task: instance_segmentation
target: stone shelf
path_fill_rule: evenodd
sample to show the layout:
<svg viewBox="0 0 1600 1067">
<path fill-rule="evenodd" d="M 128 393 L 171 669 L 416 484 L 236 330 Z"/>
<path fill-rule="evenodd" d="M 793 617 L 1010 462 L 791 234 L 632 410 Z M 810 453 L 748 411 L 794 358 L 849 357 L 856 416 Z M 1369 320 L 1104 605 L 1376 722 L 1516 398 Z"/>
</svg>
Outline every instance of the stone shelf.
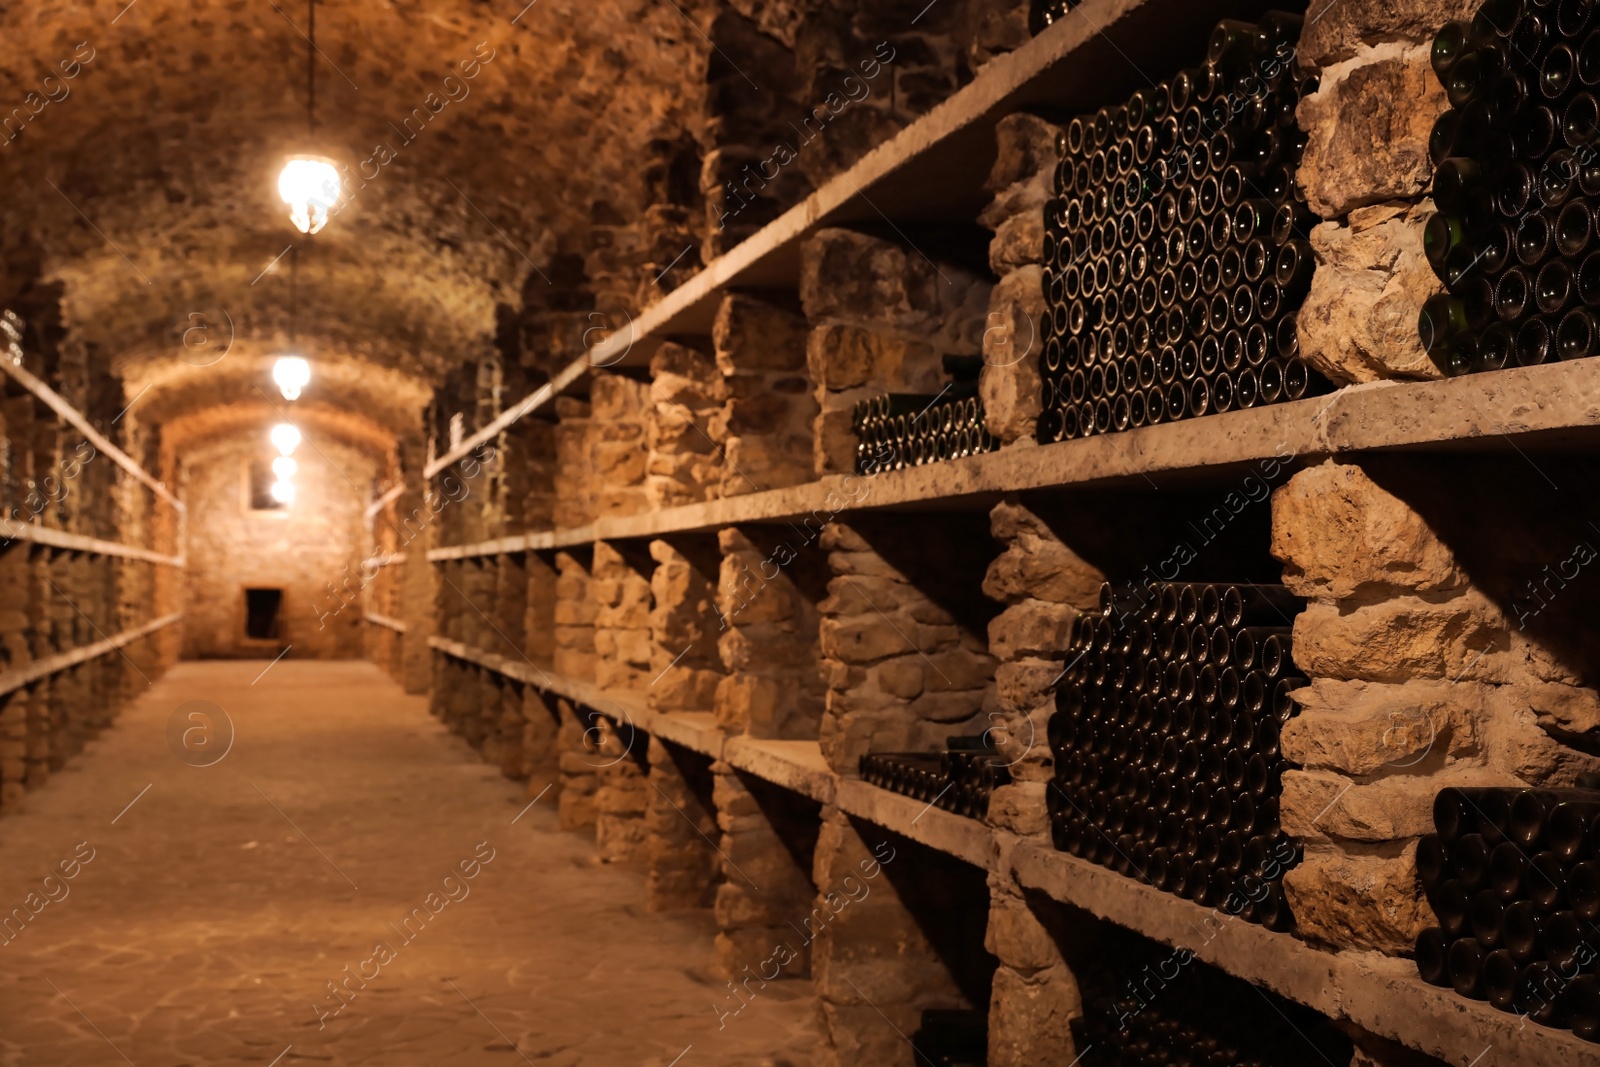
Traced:
<svg viewBox="0 0 1600 1067">
<path fill-rule="evenodd" d="M 8 359 L 0 359 L 0 370 L 7 374 L 65 421 L 84 435 L 86 441 L 147 487 L 158 497 L 181 514 L 187 509 L 165 486 L 102 434 L 75 408 L 43 381 L 21 366 Z"/>
<path fill-rule="evenodd" d="M 819 744 L 815 741 L 758 739 L 745 736 L 727 738 L 722 753 L 722 760 L 735 768 L 825 804 L 835 803 L 841 783 L 823 758 Z"/>
<path fill-rule="evenodd" d="M 1012 838 L 1010 866 L 1022 884 L 1163 943 L 1192 951 L 1197 958 L 1334 1018 L 1346 1018 L 1368 1030 L 1457 1065 L 1484 1064 L 1547 1067 L 1551 1065 L 1600 1065 L 1600 1046 L 1583 1041 L 1570 1032 L 1544 1027 L 1421 981 L 1411 961 L 1373 953 L 1321 951 L 1295 939 L 1143 885 L 1107 869 L 1053 849 Z"/>
<path fill-rule="evenodd" d="M 545 384 L 424 468 L 424 477 L 433 477 L 586 378 L 590 370 L 643 365 L 667 337 L 709 333 L 720 294 L 730 286 L 795 288 L 799 278 L 799 244 L 819 227 L 865 222 L 874 224 L 975 217 L 988 196 L 981 190 L 995 155 L 994 127 L 1005 116 L 1036 105 L 1064 111 L 1091 110 L 1150 83 L 1145 70 L 1174 70 L 1194 57 L 1194 42 L 1202 41 L 1220 18 L 1255 18 L 1273 5 L 1261 0 L 1087 0 L 1080 7 L 1021 47 L 986 64 L 971 83 L 882 144 L 640 315 L 625 311 L 614 332 Z"/>
<path fill-rule="evenodd" d="M 39 659 L 22 668 L 0 672 L 0 696 L 9 693 L 60 672 L 120 649 L 182 619 L 182 613 L 174 613 L 92 644 Z"/>
<path fill-rule="evenodd" d="M 1421 981 L 1411 960 L 1360 952 L 1330 952 L 1152 888 L 1103 867 L 920 801 L 832 772 L 815 742 L 725 737 L 708 713 L 652 713 L 638 694 L 614 694 L 451 641 L 433 637 L 433 648 L 567 697 L 664 740 L 687 747 L 760 778 L 812 798 L 983 869 L 1010 873 L 1023 885 L 1157 941 L 1193 952 L 1197 959 L 1335 1018 L 1341 1018 L 1461 1067 L 1490 1063 L 1512 1067 L 1600 1067 L 1600 1048 L 1567 1032 L 1537 1025 Z"/>
<path fill-rule="evenodd" d="M 403 634 L 407 632 L 408 626 L 400 620 L 392 617 L 374 612 L 365 612 L 364 617 L 366 622 Z"/>
<path fill-rule="evenodd" d="M 182 568 L 186 563 L 185 557 L 162 554 L 151 550 L 67 532 L 31 523 L 19 523 L 0 518 L 0 548 L 7 541 L 23 541 L 40 545 L 98 555 L 120 557 Z"/>
<path fill-rule="evenodd" d="M 592 684 L 564 677 L 530 661 L 486 652 L 446 638 L 430 637 L 429 646 L 437 651 L 495 672 L 553 695 L 563 697 L 603 714 L 619 723 L 715 758 L 722 757 L 724 737 L 709 713 L 659 713 L 651 710 L 642 695 L 603 690 Z"/>
<path fill-rule="evenodd" d="M 868 477 L 833 475 L 805 485 L 614 518 L 563 531 L 545 531 L 429 551 L 431 561 L 570 547 L 594 541 L 650 538 L 665 534 L 713 530 L 743 523 L 801 523 L 815 515 L 814 529 L 845 511 L 988 508 L 1004 493 L 1051 488 L 1223 481 L 1261 462 L 1387 450 L 1460 451 L 1518 447 L 1550 449 L 1593 446 L 1600 423 L 1600 358 L 1427 382 L 1383 382 L 1343 389 L 1327 396 L 1042 446 L 1022 447 Z"/>
<path fill-rule="evenodd" d="M 862 818 L 986 870 L 994 870 L 996 859 L 994 831 L 981 821 L 954 814 L 922 801 L 869 784 L 859 779 L 840 777 L 837 783 L 837 805 L 846 813 Z"/>
</svg>

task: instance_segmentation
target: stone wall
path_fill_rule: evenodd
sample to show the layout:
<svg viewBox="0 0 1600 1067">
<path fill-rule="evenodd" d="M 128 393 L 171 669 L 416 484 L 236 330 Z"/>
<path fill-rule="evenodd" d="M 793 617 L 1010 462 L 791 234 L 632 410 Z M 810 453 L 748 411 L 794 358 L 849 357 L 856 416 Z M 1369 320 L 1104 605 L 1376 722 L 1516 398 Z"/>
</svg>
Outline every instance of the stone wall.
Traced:
<svg viewBox="0 0 1600 1067">
<path fill-rule="evenodd" d="M 815 739 L 819 734 L 826 694 L 817 639 L 821 619 L 817 606 L 826 594 L 828 575 L 815 548 L 807 545 L 797 550 L 781 532 L 753 527 L 723 529 L 719 534 L 722 559 L 717 592 L 718 646 L 725 675 L 718 681 L 714 703 L 717 722 L 724 730 L 759 738 Z"/>
<path fill-rule="evenodd" d="M 650 498 L 645 488 L 649 453 L 647 435 L 651 409 L 648 384 L 614 374 L 598 374 L 591 385 L 590 398 L 591 417 L 588 424 L 589 460 L 595 495 L 595 516 L 604 517 L 636 514 L 650 508 Z"/>
<path fill-rule="evenodd" d="M 721 417 L 724 400 L 722 378 L 713 359 L 680 344 L 666 343 L 652 356 L 649 395 L 651 406 L 645 439 L 649 449 L 646 482 L 651 507 L 659 508 L 703 501 L 717 496 L 723 479 L 722 462 L 723 451 Z"/>
<path fill-rule="evenodd" d="M 716 894 L 721 861 L 716 848 L 717 818 L 713 798 L 714 780 L 711 760 L 699 754 L 654 738 L 649 739 L 646 857 L 647 861 L 646 906 L 650 912 L 711 906 Z"/>
<path fill-rule="evenodd" d="M 727 399 L 722 415 L 725 457 L 722 469 L 721 496 L 730 496 L 803 484 L 813 477 L 813 423 L 818 411 L 806 374 L 807 323 L 803 317 L 765 294 L 734 292 L 723 296 L 712 330 L 716 362 L 723 376 Z"/>
<path fill-rule="evenodd" d="M 820 824 L 820 808 L 813 801 L 738 772 L 722 761 L 712 767 L 715 773 L 713 800 L 720 841 L 721 879 L 715 890 L 714 914 L 717 922 L 716 957 L 720 970 L 727 981 L 741 981 L 751 967 L 786 978 L 804 978 L 810 973 L 810 948 L 803 932 L 797 939 L 795 926 L 809 916 L 816 888 L 811 876 Z M 788 947 L 788 958 L 774 958 L 780 945 Z"/>
<path fill-rule="evenodd" d="M 6 376 L 0 376 L 0 516 L 9 524 L 44 528 L 171 553 L 175 551 L 173 512 L 70 425 Z M 0 537 L 0 677 L 135 628 L 176 609 L 170 566 L 85 551 L 71 551 Z M 165 632 L 67 668 L 0 696 L 0 813 L 21 810 L 27 791 L 39 788 L 64 767 L 171 663 L 176 644 Z M 35 309 L 24 336 L 25 365 L 125 449 L 156 467 L 157 438 L 139 428 L 136 420 L 117 421 L 126 403 L 117 380 L 91 372 L 88 353 L 80 346 L 62 343 L 53 296 Z"/>
<path fill-rule="evenodd" d="M 605 542 L 596 542 L 589 592 L 594 606 L 593 635 L 595 658 L 594 682 L 601 688 L 632 691 L 642 694 L 649 688 L 653 676 L 651 669 L 655 654 L 651 626 L 652 597 L 649 560 L 626 556 L 617 547 Z"/>
<path fill-rule="evenodd" d="M 647 817 L 653 792 L 648 781 L 649 738 L 626 723 L 602 715 L 592 719 L 595 753 L 595 773 L 598 787 L 594 796 L 596 844 L 600 861 L 610 863 L 641 863 L 648 860 L 650 848 L 650 822 Z"/>
<path fill-rule="evenodd" d="M 595 516 L 594 484 L 592 477 L 592 458 L 589 446 L 590 404 L 572 397 L 558 397 L 554 406 L 558 421 L 553 431 L 555 458 L 554 485 L 554 524 L 556 528 L 569 529 L 588 525 Z"/>
<path fill-rule="evenodd" d="M 716 606 L 716 585 L 721 557 L 707 538 L 685 538 L 672 542 L 661 540 L 650 542 L 649 551 L 656 564 L 650 586 L 652 606 L 649 615 L 651 658 L 647 698 L 652 711 L 711 711 L 723 672 L 718 649 L 719 617 Z"/>
<path fill-rule="evenodd" d="M 970 603 L 946 605 L 930 598 L 936 588 L 942 595 L 961 588 L 954 557 L 939 550 L 961 536 L 957 524 L 928 530 L 930 537 L 912 545 L 885 527 L 860 522 L 831 524 L 821 535 L 833 576 L 821 606 L 820 643 L 828 689 L 820 737 L 824 759 L 840 774 L 855 775 L 858 758 L 867 751 L 914 751 L 935 749 L 948 735 L 987 728 L 983 711 L 992 703 L 995 664 L 980 636 L 983 620 Z"/>
<path fill-rule="evenodd" d="M 885 392 L 938 394 L 946 383 L 942 356 L 981 354 L 991 283 L 949 262 L 934 262 L 916 250 L 851 230 L 822 229 L 802 245 L 800 296 L 811 328 L 806 355 L 819 412 L 815 425 L 815 474 L 855 471 L 857 441 L 851 428 L 851 410 L 860 399 Z"/>
<path fill-rule="evenodd" d="M 1593 669 L 1600 632 L 1582 607 L 1598 586 L 1583 561 L 1595 559 L 1592 500 L 1585 475 L 1559 462 L 1432 459 L 1328 462 L 1301 471 L 1273 497 L 1273 553 L 1285 562 L 1284 581 L 1310 603 L 1294 624 L 1295 660 L 1313 683 L 1296 695 L 1303 711 L 1283 729 L 1283 752 L 1303 768 L 1284 774 L 1282 826 L 1306 843 L 1305 861 L 1284 878 L 1302 936 L 1332 945 L 1406 954 L 1432 916 L 1416 884 L 1415 839 L 1432 829 L 1432 798 L 1447 785 L 1571 785 L 1581 773 L 1600 770 L 1600 701 Z"/>
<path fill-rule="evenodd" d="M 1433 204 L 1427 195 L 1433 177 L 1427 142 L 1434 121 L 1449 105 L 1428 60 L 1432 38 L 1449 18 L 1470 17 L 1479 5 L 1468 0 L 1414 0 L 1404 3 L 1349 3 L 1334 5 L 1326 19 L 1311 20 L 1297 49 L 1302 68 L 1320 72 L 1320 89 L 1302 99 L 1297 115 L 1308 140 L 1297 177 L 1311 209 L 1324 219 L 1309 235 L 1318 262 L 1310 292 L 1298 316 L 1300 356 L 1338 385 L 1392 378 L 1437 378 L 1441 373 L 1424 352 L 1418 337 L 1417 316 L 1424 299 L 1443 288 L 1422 254 L 1422 228 Z"/>
<path fill-rule="evenodd" d="M 597 603 L 590 593 L 591 579 L 589 565 L 578 554 L 563 552 L 555 554 L 554 565 L 557 575 L 554 584 L 554 601 L 552 613 L 553 640 L 552 661 L 555 671 L 562 676 L 578 680 L 591 681 L 597 677 L 597 661 L 595 635 Z"/>
<path fill-rule="evenodd" d="M 801 928 L 809 940 L 823 1042 L 816 1063 L 829 1067 L 906 1061 L 905 1036 L 917 1030 L 923 1009 L 957 1008 L 988 1000 L 989 971 L 972 952 L 974 934 L 980 943 L 986 909 L 971 907 L 973 892 L 981 899 L 983 874 L 871 825 L 858 825 L 835 808 L 824 808 L 815 862 L 816 901 Z"/>
<path fill-rule="evenodd" d="M 249 498 L 249 463 L 275 454 L 266 437 L 268 424 L 255 429 L 185 450 L 184 498 L 191 502 L 187 525 L 185 657 L 272 657 L 291 643 L 300 658 L 345 658 L 361 655 L 361 565 L 369 550 L 364 513 L 377 468 L 372 456 L 327 436 L 297 450 L 296 501 L 288 509 L 253 512 Z M 244 632 L 244 591 L 245 587 L 282 589 L 279 638 L 267 641 L 247 641 Z"/>
<path fill-rule="evenodd" d="M 1043 285 L 1044 206 L 1051 197 L 1059 127 L 1029 114 L 1016 114 L 1001 120 L 996 129 L 997 157 L 985 187 L 996 195 L 979 217 L 979 222 L 996 233 L 989 247 L 989 267 L 1000 280 L 991 292 L 982 343 L 984 366 L 979 379 L 987 430 L 1005 444 L 1032 444 L 1042 404 L 1039 365 L 1044 334 L 1039 322 L 1046 309 Z"/>
</svg>

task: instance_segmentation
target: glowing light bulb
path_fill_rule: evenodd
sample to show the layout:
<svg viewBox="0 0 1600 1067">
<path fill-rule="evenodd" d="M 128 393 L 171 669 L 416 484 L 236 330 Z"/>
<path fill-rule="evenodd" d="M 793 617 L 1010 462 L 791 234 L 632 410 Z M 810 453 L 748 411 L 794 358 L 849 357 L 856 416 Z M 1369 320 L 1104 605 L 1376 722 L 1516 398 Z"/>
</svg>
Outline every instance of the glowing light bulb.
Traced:
<svg viewBox="0 0 1600 1067">
<path fill-rule="evenodd" d="M 284 480 L 278 480 L 270 488 L 270 493 L 273 500 L 278 503 L 291 506 L 295 498 L 295 487 L 292 482 Z"/>
<path fill-rule="evenodd" d="M 285 454 L 276 458 L 272 461 L 271 468 L 274 474 L 279 481 L 287 482 L 293 478 L 298 468 L 296 461 Z"/>
<path fill-rule="evenodd" d="M 300 156 L 289 159 L 279 176 L 278 189 L 280 197 L 291 209 L 291 221 L 301 233 L 312 234 L 319 232 L 328 222 L 331 209 L 337 204 L 341 189 L 340 177 L 334 164 L 327 159 L 313 156 Z"/>
<path fill-rule="evenodd" d="M 293 453 L 303 438 L 300 432 L 293 424 L 281 423 L 273 428 L 270 433 L 270 440 L 283 457 L 288 457 Z"/>
<path fill-rule="evenodd" d="M 304 359 L 293 355 L 279 358 L 275 363 L 272 374 L 274 380 L 286 400 L 292 401 L 298 398 L 303 388 L 309 383 L 311 376 L 310 364 Z"/>
</svg>

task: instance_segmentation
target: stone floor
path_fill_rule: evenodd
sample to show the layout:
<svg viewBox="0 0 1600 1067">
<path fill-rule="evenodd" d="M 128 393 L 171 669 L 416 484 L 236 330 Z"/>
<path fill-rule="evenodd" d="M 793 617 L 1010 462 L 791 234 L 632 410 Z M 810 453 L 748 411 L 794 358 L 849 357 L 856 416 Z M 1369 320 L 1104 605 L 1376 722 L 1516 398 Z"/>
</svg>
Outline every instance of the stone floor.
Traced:
<svg viewBox="0 0 1600 1067">
<path fill-rule="evenodd" d="M 519 786 L 500 777 L 369 663 L 277 663 L 252 685 L 265 662 L 181 663 L 0 827 L 0 910 L 24 909 L 0 937 L 0 1065 L 376 1064 L 692 1067 L 808 1064 L 816 1029 L 809 983 L 773 984 L 719 1030 L 717 1009 L 730 994 L 711 968 L 713 926 L 708 912 L 645 915 L 642 871 L 597 865 L 589 840 L 557 830 L 550 797 L 527 809 Z M 224 708 L 236 731 L 233 743 L 215 763 L 225 731 L 176 714 L 191 699 Z M 46 877 L 63 862 L 73 878 Z"/>
</svg>

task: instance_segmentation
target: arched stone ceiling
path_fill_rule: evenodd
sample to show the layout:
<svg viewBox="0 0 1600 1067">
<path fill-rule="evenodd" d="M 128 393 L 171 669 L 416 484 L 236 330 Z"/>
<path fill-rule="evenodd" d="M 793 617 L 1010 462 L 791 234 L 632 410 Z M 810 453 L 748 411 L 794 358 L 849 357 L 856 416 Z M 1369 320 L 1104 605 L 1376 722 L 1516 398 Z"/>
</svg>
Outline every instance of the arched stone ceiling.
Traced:
<svg viewBox="0 0 1600 1067">
<path fill-rule="evenodd" d="M 307 131 L 305 0 L 70 0 L 0 4 L 0 124 L 0 260 L 7 272 L 60 282 L 68 336 L 127 379 L 130 398 L 149 385 L 143 420 L 148 424 L 206 404 L 235 402 L 265 378 L 257 363 L 278 351 L 289 327 L 289 245 L 300 244 L 298 338 L 330 388 L 325 402 L 370 405 L 374 423 L 393 426 L 399 408 L 414 413 L 442 372 L 490 344 L 497 305 L 516 303 L 557 249 L 579 248 L 596 199 L 628 214 L 639 209 L 645 143 L 694 129 L 706 47 L 693 4 L 622 0 L 320 0 L 316 12 L 316 133 Z M 367 180 L 319 236 L 297 235 L 275 192 L 284 157 L 302 151 L 327 155 Z M 237 353 L 198 376 L 184 341 L 198 314 L 241 339 Z"/>
</svg>

